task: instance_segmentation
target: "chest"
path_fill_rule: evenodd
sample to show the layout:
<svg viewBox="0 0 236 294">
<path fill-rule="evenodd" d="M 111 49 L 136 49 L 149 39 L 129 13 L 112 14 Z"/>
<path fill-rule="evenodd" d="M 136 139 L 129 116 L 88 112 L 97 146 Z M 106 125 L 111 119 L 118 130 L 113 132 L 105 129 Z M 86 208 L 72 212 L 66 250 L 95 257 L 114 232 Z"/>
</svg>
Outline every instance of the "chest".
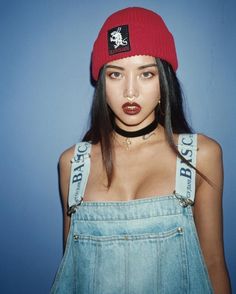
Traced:
<svg viewBox="0 0 236 294">
<path fill-rule="evenodd" d="M 102 160 L 101 153 L 91 157 L 91 167 L 84 198 L 85 201 L 124 201 L 160 195 L 167 195 L 172 194 L 175 187 L 176 156 L 172 150 L 165 146 L 165 148 L 152 148 L 137 150 L 134 152 L 116 152 L 113 162 L 113 166 L 114 170 L 112 183 L 109 189 L 107 189 L 107 179 Z"/>
</svg>

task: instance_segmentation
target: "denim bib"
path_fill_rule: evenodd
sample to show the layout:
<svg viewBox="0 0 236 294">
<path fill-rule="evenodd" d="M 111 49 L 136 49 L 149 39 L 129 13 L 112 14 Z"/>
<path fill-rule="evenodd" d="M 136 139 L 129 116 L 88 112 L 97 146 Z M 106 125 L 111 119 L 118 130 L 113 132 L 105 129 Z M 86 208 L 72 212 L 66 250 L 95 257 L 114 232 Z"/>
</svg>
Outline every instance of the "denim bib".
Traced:
<svg viewBox="0 0 236 294">
<path fill-rule="evenodd" d="M 50 293 L 101 294 L 206 294 L 213 292 L 204 260 L 202 254 L 193 218 L 191 205 L 194 205 L 195 187 L 195 170 L 185 163 L 181 158 L 177 157 L 176 174 L 176 186 L 172 195 L 159 196 L 127 201 L 113 201 L 83 202 L 83 197 L 90 169 L 90 157 L 91 143 L 83 142 L 76 145 L 75 152 L 72 162 L 68 204 L 71 217 L 71 224 L 64 255 L 61 262 Z M 178 142 L 178 149 L 182 156 L 194 166 L 196 165 L 197 142 L 197 134 L 180 134 Z"/>
</svg>

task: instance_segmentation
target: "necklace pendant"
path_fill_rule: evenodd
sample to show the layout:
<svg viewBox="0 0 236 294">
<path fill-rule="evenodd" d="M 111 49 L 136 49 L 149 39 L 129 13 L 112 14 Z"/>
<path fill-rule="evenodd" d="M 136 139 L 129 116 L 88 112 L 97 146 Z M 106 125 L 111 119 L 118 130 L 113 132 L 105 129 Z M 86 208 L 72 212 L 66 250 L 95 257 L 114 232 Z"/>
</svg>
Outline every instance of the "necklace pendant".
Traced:
<svg viewBox="0 0 236 294">
<path fill-rule="evenodd" d="M 129 150 L 131 143 L 131 139 L 130 138 L 126 138 L 124 142 L 125 146 L 126 144 L 126 149 Z"/>
</svg>

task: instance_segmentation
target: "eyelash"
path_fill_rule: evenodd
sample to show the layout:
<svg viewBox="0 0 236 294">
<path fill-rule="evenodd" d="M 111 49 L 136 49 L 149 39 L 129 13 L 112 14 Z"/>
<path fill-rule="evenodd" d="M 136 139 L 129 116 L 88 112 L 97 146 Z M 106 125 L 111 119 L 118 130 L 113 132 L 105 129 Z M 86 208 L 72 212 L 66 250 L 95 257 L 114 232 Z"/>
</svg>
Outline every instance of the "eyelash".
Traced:
<svg viewBox="0 0 236 294">
<path fill-rule="evenodd" d="M 121 73 L 119 72 L 110 72 L 112 73 L 108 73 L 108 76 L 112 79 L 119 79 L 121 77 Z M 118 76 L 115 75 L 118 74 Z"/>
<path fill-rule="evenodd" d="M 140 76 L 142 77 L 140 78 L 146 79 L 150 79 L 155 76 L 155 73 L 148 71 L 146 72 L 142 72 Z M 107 74 L 109 78 L 114 79 L 120 79 L 122 77 L 122 73 L 118 72 L 111 72 Z"/>
<path fill-rule="evenodd" d="M 153 77 L 155 74 L 152 72 L 151 72 L 147 71 L 149 72 L 144 72 L 142 73 L 142 77 L 145 79 L 149 79 Z M 147 75 L 149 76 L 146 76 Z"/>
</svg>

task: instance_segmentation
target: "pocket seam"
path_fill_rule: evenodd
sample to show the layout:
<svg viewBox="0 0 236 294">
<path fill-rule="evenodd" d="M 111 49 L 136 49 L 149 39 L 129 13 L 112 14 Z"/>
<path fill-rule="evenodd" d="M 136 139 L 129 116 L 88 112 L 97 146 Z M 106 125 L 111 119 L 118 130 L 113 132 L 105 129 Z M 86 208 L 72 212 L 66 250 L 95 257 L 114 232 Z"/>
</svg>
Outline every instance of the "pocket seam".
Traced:
<svg viewBox="0 0 236 294">
<path fill-rule="evenodd" d="M 165 232 L 161 232 L 157 234 L 155 233 L 135 234 L 126 234 L 118 235 L 106 236 L 102 236 L 78 234 L 75 233 L 74 236 L 76 236 L 76 240 L 74 237 L 74 242 L 85 241 L 105 242 L 114 241 L 129 241 L 155 239 L 167 239 L 173 237 L 177 235 L 183 235 L 184 231 L 183 232 L 183 228 L 179 226 L 175 228 Z"/>
</svg>

